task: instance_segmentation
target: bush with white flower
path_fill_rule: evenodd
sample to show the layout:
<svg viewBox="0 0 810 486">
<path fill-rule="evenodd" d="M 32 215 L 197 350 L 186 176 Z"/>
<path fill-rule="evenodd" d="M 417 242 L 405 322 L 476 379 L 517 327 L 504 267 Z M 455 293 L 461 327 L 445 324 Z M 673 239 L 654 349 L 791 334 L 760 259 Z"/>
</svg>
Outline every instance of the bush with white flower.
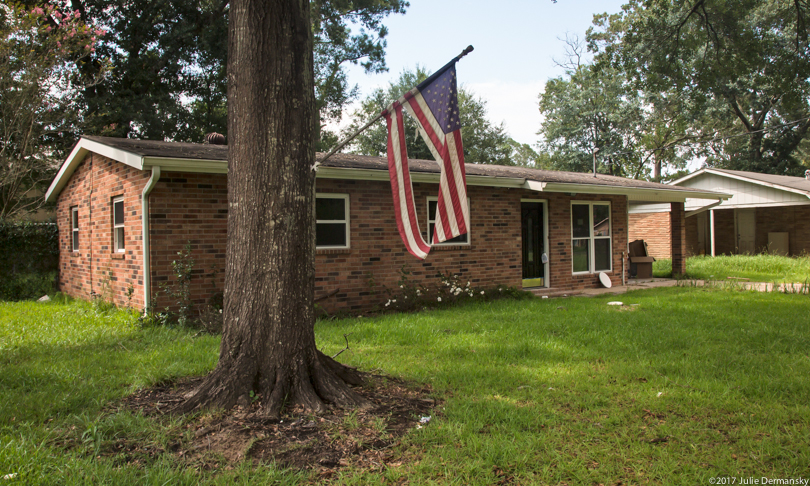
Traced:
<svg viewBox="0 0 810 486">
<path fill-rule="evenodd" d="M 497 285 L 490 288 L 476 287 L 473 280 L 464 279 L 460 273 L 439 273 L 434 276 L 438 279 L 432 286 L 427 278 L 418 283 L 407 265 L 403 265 L 400 270 L 400 277 L 395 288 L 391 289 L 383 288 L 389 297 L 384 303 L 381 310 L 410 311 L 438 307 L 447 307 L 466 302 L 476 302 L 485 301 L 508 297 L 513 298 L 524 298 L 529 295 L 518 289 Z"/>
</svg>

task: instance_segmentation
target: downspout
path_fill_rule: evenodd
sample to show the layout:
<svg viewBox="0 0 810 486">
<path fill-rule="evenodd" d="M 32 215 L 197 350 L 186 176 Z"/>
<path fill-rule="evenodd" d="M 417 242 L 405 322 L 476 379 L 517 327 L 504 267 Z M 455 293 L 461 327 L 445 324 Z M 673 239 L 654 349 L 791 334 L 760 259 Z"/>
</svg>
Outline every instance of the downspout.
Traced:
<svg viewBox="0 0 810 486">
<path fill-rule="evenodd" d="M 152 166 L 152 175 L 143 190 L 142 195 L 142 228 L 143 276 L 144 298 L 144 313 L 148 312 L 151 304 L 150 299 L 151 275 L 150 252 L 149 223 L 149 206 L 148 197 L 160 178 L 161 172 L 160 166 Z"/>
</svg>

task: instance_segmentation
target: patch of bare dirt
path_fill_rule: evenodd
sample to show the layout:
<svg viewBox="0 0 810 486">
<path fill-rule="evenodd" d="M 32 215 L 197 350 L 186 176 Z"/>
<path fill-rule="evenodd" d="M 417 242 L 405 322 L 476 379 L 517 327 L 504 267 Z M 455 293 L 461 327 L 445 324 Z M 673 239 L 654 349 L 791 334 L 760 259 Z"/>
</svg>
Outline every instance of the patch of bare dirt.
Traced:
<svg viewBox="0 0 810 486">
<path fill-rule="evenodd" d="M 235 463 L 248 459 L 263 462 L 274 462 L 294 469 L 318 469 L 320 479 L 328 479 L 338 468 L 350 465 L 380 470 L 401 464 L 395 449 L 401 437 L 410 429 L 425 426 L 420 421 L 435 414 L 436 401 L 430 398 L 430 389 L 383 376 L 367 375 L 368 385 L 354 390 L 375 405 L 369 410 L 343 410 L 334 408 L 321 415 L 304 414 L 302 410 L 291 410 L 280 420 L 270 420 L 262 415 L 260 397 L 247 408 L 236 406 L 232 410 L 198 414 L 184 424 L 185 430 L 178 432 L 173 448 L 154 452 L 174 454 L 181 462 L 205 469 L 224 467 L 228 469 Z M 172 414 L 172 410 L 203 378 L 198 378 L 143 390 L 126 398 L 117 408 L 140 411 L 146 416 L 158 418 Z M 138 450 L 137 444 L 123 442 L 114 448 L 121 452 Z"/>
</svg>

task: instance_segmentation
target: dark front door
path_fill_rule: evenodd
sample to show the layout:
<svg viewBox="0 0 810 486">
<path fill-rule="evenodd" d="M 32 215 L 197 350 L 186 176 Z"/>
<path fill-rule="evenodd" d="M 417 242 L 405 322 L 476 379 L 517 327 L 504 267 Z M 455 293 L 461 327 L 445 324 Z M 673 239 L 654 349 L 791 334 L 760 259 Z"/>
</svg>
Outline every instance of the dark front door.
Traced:
<svg viewBox="0 0 810 486">
<path fill-rule="evenodd" d="M 542 260 L 545 252 L 544 241 L 543 202 L 521 202 L 522 226 L 522 261 L 523 287 L 536 287 L 544 285 L 545 265 Z"/>
</svg>

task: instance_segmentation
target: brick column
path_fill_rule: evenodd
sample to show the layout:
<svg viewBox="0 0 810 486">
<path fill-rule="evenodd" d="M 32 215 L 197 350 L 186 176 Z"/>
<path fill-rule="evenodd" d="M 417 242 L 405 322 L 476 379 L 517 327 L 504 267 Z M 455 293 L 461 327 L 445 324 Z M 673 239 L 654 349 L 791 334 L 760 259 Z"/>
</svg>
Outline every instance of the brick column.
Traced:
<svg viewBox="0 0 810 486">
<path fill-rule="evenodd" d="M 685 274 L 686 268 L 686 240 L 685 219 L 684 204 L 680 203 L 672 202 L 670 214 L 671 239 L 672 267 L 673 276 L 680 274 L 681 275 Z"/>
</svg>

